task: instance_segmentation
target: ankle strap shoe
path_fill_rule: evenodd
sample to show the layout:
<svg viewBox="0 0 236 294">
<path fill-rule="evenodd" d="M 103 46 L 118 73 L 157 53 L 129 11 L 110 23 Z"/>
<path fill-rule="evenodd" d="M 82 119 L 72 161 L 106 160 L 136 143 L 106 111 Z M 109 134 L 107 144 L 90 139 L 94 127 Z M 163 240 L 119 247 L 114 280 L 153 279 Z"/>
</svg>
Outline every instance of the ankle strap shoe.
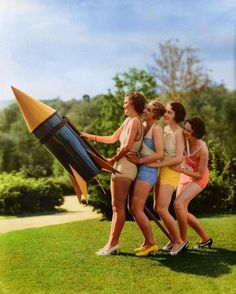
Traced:
<svg viewBox="0 0 236 294">
<path fill-rule="evenodd" d="M 194 247 L 194 249 L 202 249 L 208 246 L 209 250 L 210 249 L 213 243 L 213 241 L 211 237 L 210 239 L 205 242 L 198 242 Z"/>
</svg>

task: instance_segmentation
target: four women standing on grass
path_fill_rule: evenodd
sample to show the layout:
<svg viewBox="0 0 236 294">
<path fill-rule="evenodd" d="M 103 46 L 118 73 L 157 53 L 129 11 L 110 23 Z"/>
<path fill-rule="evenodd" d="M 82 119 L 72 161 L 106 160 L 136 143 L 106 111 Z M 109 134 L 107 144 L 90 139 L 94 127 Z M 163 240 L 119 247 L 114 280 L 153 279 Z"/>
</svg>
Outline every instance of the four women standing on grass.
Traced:
<svg viewBox="0 0 236 294">
<path fill-rule="evenodd" d="M 178 102 L 171 102 L 167 104 L 166 109 L 157 101 L 150 102 L 144 110 L 145 99 L 140 93 L 132 92 L 125 96 L 123 108 L 125 113 L 128 117 L 117 131 L 111 136 L 98 136 L 85 133 L 81 133 L 82 138 L 102 143 L 112 144 L 119 140 L 121 144 L 116 155 L 108 161 L 121 173 L 115 173 L 111 179 L 111 190 L 113 215 L 109 240 L 103 248 L 96 252 L 97 255 L 110 255 L 119 251 L 119 237 L 125 222 L 125 207 L 130 188 L 136 177 L 130 204 L 130 209 L 144 236 L 144 244 L 135 250 L 137 256 L 145 256 L 156 253 L 158 248 L 154 241 L 150 224 L 144 212 L 144 206 L 151 188 L 156 183 L 158 175 L 158 168 L 160 168 L 159 180 L 155 188 L 155 208 L 170 233 L 171 239 L 162 249 L 172 255 L 176 255 L 188 247 L 187 235 L 187 227 L 188 223 L 200 236 L 202 241 L 197 244 L 198 249 L 207 246 L 211 246 L 212 240 L 205 232 L 196 218 L 187 211 L 188 204 L 206 185 L 208 178 L 208 172 L 207 165 L 208 161 L 206 145 L 200 139 L 204 132 L 193 128 L 203 128 L 204 123 L 199 118 L 194 118 L 185 122 L 184 135 L 179 123 L 184 120 L 186 112 L 182 104 Z M 185 159 L 194 170 L 190 170 L 178 166 L 182 162 L 185 145 L 184 136 L 190 141 L 191 156 L 195 155 L 196 159 Z M 180 230 L 180 234 L 175 221 L 169 211 L 169 207 L 173 193 L 178 186 L 177 197 L 174 203 L 175 210 Z M 161 126 L 156 122 L 163 114 L 166 125 L 163 136 Z M 144 127 L 140 117 L 143 112 Z M 140 157 L 137 156 L 142 143 Z M 185 174 L 180 176 L 180 172 Z M 179 179 L 180 183 L 178 188 Z"/>
</svg>

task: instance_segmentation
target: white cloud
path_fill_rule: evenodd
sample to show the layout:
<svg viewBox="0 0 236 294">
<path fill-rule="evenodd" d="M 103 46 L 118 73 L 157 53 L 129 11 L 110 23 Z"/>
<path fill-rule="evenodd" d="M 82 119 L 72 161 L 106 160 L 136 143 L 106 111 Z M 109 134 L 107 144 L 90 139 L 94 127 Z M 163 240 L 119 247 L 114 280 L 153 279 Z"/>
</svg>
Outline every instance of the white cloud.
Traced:
<svg viewBox="0 0 236 294">
<path fill-rule="evenodd" d="M 5 19 L 5 20 L 9 18 L 9 16 L 16 17 L 30 14 L 35 13 L 41 13 L 46 10 L 46 6 L 42 4 L 42 2 L 34 0 L 1 0 L 0 3 L 0 15 L 1 19 Z"/>
</svg>

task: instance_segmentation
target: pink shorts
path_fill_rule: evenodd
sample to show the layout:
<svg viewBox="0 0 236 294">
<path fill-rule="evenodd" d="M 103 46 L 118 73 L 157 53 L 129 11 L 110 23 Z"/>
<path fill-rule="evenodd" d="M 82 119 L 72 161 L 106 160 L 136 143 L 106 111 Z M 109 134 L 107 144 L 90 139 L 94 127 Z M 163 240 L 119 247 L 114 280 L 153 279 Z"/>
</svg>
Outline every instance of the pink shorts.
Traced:
<svg viewBox="0 0 236 294">
<path fill-rule="evenodd" d="M 192 182 L 195 183 L 197 183 L 203 190 L 206 187 L 209 179 L 209 172 L 208 167 L 204 173 L 201 178 L 197 179 L 193 179 L 195 178 L 189 176 L 182 173 L 181 172 L 180 178 L 179 185 L 183 185 L 182 186 Z"/>
</svg>

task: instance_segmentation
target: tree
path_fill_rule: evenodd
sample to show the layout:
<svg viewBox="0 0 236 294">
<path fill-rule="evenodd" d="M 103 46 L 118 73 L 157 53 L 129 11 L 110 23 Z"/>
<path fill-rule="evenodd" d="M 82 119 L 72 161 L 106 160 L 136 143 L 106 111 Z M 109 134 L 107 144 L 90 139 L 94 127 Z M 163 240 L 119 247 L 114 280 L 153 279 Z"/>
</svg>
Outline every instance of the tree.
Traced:
<svg viewBox="0 0 236 294">
<path fill-rule="evenodd" d="M 184 98 L 189 98 L 190 96 L 186 97 L 186 93 L 199 92 L 204 88 L 209 85 L 209 80 L 207 72 L 203 67 L 199 58 L 197 54 L 199 50 L 190 47 L 186 47 L 182 48 L 178 46 L 178 40 L 173 41 L 169 40 L 159 44 L 159 55 L 154 54 L 154 65 L 148 66 L 151 73 L 156 79 L 157 81 L 159 92 L 161 95 L 165 95 L 168 99 L 181 100 Z"/>
<path fill-rule="evenodd" d="M 224 151 L 228 153 L 231 158 L 236 157 L 236 153 L 234 147 L 236 142 L 235 127 L 236 106 L 235 99 L 235 91 L 230 92 L 222 85 L 217 85 L 206 88 L 200 92 L 192 95 L 191 100 L 186 106 L 188 117 L 197 115 L 203 118 L 207 128 L 207 140 L 210 141 L 219 142 Z"/>
<path fill-rule="evenodd" d="M 113 79 L 115 82 L 115 95 L 121 95 L 123 99 L 125 93 L 132 91 L 136 91 L 142 93 L 148 100 L 153 99 L 156 97 L 157 93 L 157 85 L 154 77 L 150 74 L 144 70 L 140 70 L 135 68 L 131 68 L 127 71 L 122 73 L 117 73 Z"/>
<path fill-rule="evenodd" d="M 122 73 L 117 73 L 113 79 L 115 83 L 113 93 L 109 88 L 108 93 L 99 98 L 99 100 L 93 102 L 97 102 L 97 116 L 95 116 L 95 120 L 93 132 L 99 135 L 109 135 L 113 133 L 121 124 L 124 120 L 123 103 L 125 94 L 131 91 L 136 91 L 142 93 L 148 101 L 149 100 L 156 98 L 157 94 L 156 89 L 156 82 L 154 77 L 144 70 L 140 70 L 135 68 L 130 68 L 129 70 Z M 110 156 L 116 151 L 115 147 L 103 144 L 98 144 L 99 148 L 103 151 L 106 156 Z"/>
</svg>

